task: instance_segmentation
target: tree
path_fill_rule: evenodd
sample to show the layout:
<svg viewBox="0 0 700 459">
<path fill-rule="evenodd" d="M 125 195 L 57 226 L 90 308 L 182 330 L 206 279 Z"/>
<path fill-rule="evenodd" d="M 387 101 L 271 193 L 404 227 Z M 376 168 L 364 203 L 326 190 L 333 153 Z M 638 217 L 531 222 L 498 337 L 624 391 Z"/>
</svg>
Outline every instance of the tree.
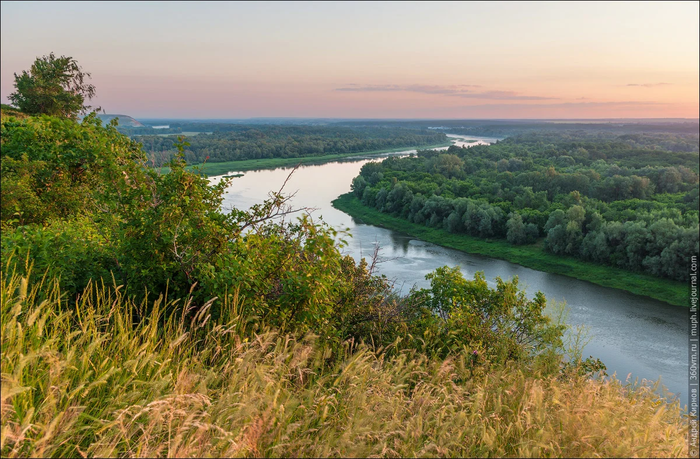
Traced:
<svg viewBox="0 0 700 459">
<path fill-rule="evenodd" d="M 25 113 L 31 115 L 37 115 L 44 114 L 76 119 L 78 114 L 84 114 L 89 112 L 91 107 L 84 105 L 85 101 L 93 98 L 96 93 L 95 87 L 91 84 L 86 83 L 85 79 L 91 77 L 90 73 L 84 72 L 73 57 L 62 56 L 57 59 L 54 54 L 50 54 L 36 59 L 29 72 L 23 71 L 21 75 L 14 74 L 16 91 L 9 96 L 9 100 L 17 107 Z"/>
<path fill-rule="evenodd" d="M 516 213 L 512 213 L 507 223 L 507 240 L 512 244 L 518 245 L 523 244 L 527 241 L 527 237 L 526 228 L 524 224 L 520 215 Z"/>
<path fill-rule="evenodd" d="M 456 177 L 462 174 L 463 162 L 458 156 L 450 154 L 440 154 L 434 161 L 434 170 L 448 178 Z"/>
<path fill-rule="evenodd" d="M 491 362 L 530 359 L 549 350 L 560 349 L 563 326 L 553 324 L 551 319 L 543 311 L 547 301 L 541 292 L 536 293 L 532 300 L 528 300 L 524 293 L 518 290 L 518 278 L 505 282 L 500 278 L 496 278 L 496 289 L 490 289 L 482 272 L 476 272 L 473 280 L 464 279 L 459 267 L 452 268 L 444 266 L 427 275 L 426 279 L 430 281 L 430 288 L 411 292 L 411 299 L 426 306 L 433 313 L 428 316 L 440 325 L 434 328 L 429 325 L 423 330 L 421 339 L 423 347 L 432 347 L 431 351 L 443 357 L 452 352 L 459 353 L 468 350 L 475 356 L 484 353 L 482 357 Z"/>
<path fill-rule="evenodd" d="M 660 174 L 658 179 L 659 183 L 659 191 L 669 193 L 673 193 L 677 192 L 682 181 L 682 177 L 680 172 L 674 167 L 665 168 Z"/>
</svg>

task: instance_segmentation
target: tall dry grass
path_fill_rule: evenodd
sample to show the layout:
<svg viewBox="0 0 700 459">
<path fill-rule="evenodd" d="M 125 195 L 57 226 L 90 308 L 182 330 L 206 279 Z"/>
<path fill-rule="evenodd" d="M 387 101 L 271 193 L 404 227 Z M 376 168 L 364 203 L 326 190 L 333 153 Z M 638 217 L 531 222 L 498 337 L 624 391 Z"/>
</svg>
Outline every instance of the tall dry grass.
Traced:
<svg viewBox="0 0 700 459">
<path fill-rule="evenodd" d="M 129 311 L 135 306 L 113 289 L 92 286 L 75 305 L 62 302 L 55 282 L 31 286 L 23 279 L 3 273 L 1 281 L 2 321 L 2 427 L 0 451 L 6 457 L 83 456 L 186 457 L 223 456 L 393 456 L 448 456 L 687 457 L 687 423 L 682 419 L 678 404 L 666 405 L 648 388 L 632 390 L 619 383 L 545 377 L 528 368 L 507 368 L 473 379 L 462 355 L 434 361 L 416 352 L 402 352 L 391 356 L 348 342 L 343 360 L 336 364 L 327 363 L 328 350 L 312 336 L 297 338 L 268 331 L 242 340 L 241 325 L 232 314 L 220 323 L 211 323 L 205 307 L 192 321 L 182 314 L 163 317 L 165 299 L 155 302 L 151 317 L 135 325 Z"/>
</svg>

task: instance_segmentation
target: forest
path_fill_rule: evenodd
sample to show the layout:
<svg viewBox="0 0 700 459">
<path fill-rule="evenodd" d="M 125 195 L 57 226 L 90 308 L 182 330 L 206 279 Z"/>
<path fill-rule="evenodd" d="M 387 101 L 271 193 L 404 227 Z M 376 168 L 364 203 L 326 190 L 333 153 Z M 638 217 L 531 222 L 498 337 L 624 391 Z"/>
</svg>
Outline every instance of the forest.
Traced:
<svg viewBox="0 0 700 459">
<path fill-rule="evenodd" d="M 415 223 L 471 236 L 505 240 L 514 245 L 543 243 L 543 250 L 556 255 L 564 255 L 669 279 L 684 280 L 690 255 L 698 253 L 698 136 L 664 133 L 618 135 L 569 131 L 565 133 L 553 132 L 523 133 L 488 146 L 464 148 L 452 146 L 446 151 L 426 150 L 407 158 L 389 158 L 380 163 L 367 163 L 352 184 L 353 193 L 366 205 Z"/>
<path fill-rule="evenodd" d="M 336 121 L 337 125 L 352 127 L 387 127 L 392 128 L 399 127 L 415 129 L 427 129 L 434 130 L 448 134 L 457 134 L 499 138 L 510 137 L 522 134 L 546 132 L 568 136 L 572 134 L 602 136 L 606 138 L 625 135 L 665 134 L 678 135 L 691 138 L 697 137 L 700 125 L 697 119 L 618 119 L 604 120 L 520 120 L 516 119 L 506 120 L 457 120 L 453 119 L 439 120 L 352 120 Z"/>
<path fill-rule="evenodd" d="M 652 389 L 604 379 L 605 365 L 564 338 L 563 310 L 549 304 L 541 292 L 528 299 L 514 278 L 490 288 L 482 273 L 465 280 L 458 268 L 443 267 L 428 275 L 430 286 L 398 296 L 387 278 L 374 275 L 372 259 L 358 262 L 343 254 L 334 229 L 305 218 L 275 224 L 271 217 L 294 213 L 282 191 L 248 210 L 220 210 L 228 179 L 212 186 L 204 176 L 186 167 L 183 142 L 163 174 L 150 167 L 142 146 L 90 114 L 80 121 L 59 116 L 28 116 L 14 109 L 1 117 L 2 267 L 0 278 L 2 341 L 2 436 L 0 447 L 3 457 L 360 456 L 666 456 L 687 456 L 687 428 L 678 401 L 668 406 Z M 417 176 L 415 194 L 421 198 L 449 183 L 457 185 L 425 198 L 428 203 L 465 198 L 466 207 L 494 217 L 476 228 L 486 234 L 517 234 L 504 201 L 456 197 L 473 190 L 487 196 L 509 193 L 517 186 L 534 188 L 515 209 L 545 213 L 558 204 L 568 228 L 578 221 L 588 231 L 586 217 L 564 207 L 574 196 L 530 182 L 511 183 L 519 174 L 498 170 L 500 160 L 521 159 L 524 171 L 550 165 L 534 146 L 526 156 L 516 142 L 507 141 L 471 160 L 466 150 L 440 154 L 424 151 L 417 157 L 366 168 L 355 184 L 356 191 L 397 211 L 411 213 L 413 201 L 396 196 L 414 185 L 403 178 Z M 677 154 L 678 165 L 641 176 L 652 216 L 654 202 L 673 203 L 664 221 L 683 229 L 692 216 L 684 197 L 697 181 L 683 152 Z M 493 163 L 489 172 L 506 180 L 492 185 L 466 177 L 466 162 L 473 168 Z M 584 144 L 592 170 L 602 175 L 605 167 L 592 145 Z M 625 211 L 600 200 L 601 227 L 616 222 L 602 219 Z M 538 219 L 522 213 L 526 236 Z M 422 206 L 412 213 L 438 223 Z M 581 208 L 594 198 L 578 193 Z M 575 169 L 555 173 L 588 175 Z M 565 156 L 584 157 L 582 150 Z M 634 168 L 620 163 L 620 171 Z M 665 193 L 651 191 L 661 185 Z"/>
<path fill-rule="evenodd" d="M 447 143 L 447 138 L 444 133 L 420 129 L 412 129 L 400 127 L 349 127 L 327 126 L 247 125 L 215 123 L 195 123 L 180 125 L 174 124 L 168 129 L 159 130 L 163 135 L 143 135 L 143 129 L 127 129 L 132 138 L 142 144 L 151 165 L 157 167 L 162 166 L 172 158 L 176 152 L 177 134 L 183 132 L 200 133 L 187 138 L 189 143 L 184 152 L 185 160 L 192 164 L 208 162 L 223 162 L 256 159 L 313 157 L 334 154 L 361 153 L 403 147 L 432 146 Z"/>
</svg>

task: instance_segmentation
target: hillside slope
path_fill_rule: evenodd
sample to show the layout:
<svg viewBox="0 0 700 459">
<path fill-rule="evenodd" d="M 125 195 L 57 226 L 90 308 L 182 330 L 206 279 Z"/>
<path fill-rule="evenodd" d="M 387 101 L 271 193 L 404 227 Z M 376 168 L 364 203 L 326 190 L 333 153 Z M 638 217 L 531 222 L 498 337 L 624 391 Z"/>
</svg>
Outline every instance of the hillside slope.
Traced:
<svg viewBox="0 0 700 459">
<path fill-rule="evenodd" d="M 137 120 L 130 116 L 121 114 L 98 114 L 97 117 L 105 124 L 109 123 L 112 119 L 117 118 L 119 122 L 118 126 L 123 127 L 130 127 L 134 128 L 143 127 L 145 128 L 146 126 Z"/>
</svg>

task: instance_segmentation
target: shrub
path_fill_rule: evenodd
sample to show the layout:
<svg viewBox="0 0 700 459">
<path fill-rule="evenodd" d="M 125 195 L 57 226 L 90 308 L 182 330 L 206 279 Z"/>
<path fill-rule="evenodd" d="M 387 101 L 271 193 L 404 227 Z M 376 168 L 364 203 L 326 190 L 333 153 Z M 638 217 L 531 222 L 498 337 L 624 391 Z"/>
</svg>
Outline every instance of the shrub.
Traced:
<svg viewBox="0 0 700 459">
<path fill-rule="evenodd" d="M 473 356 L 477 361 L 503 364 L 507 361 L 530 360 L 534 358 L 557 359 L 562 353 L 562 337 L 565 326 L 553 324 L 550 318 L 543 313 L 546 303 L 544 295 L 539 291 L 531 301 L 527 299 L 524 292 L 518 289 L 517 277 L 507 283 L 498 278 L 496 288 L 490 290 L 482 272 L 478 272 L 472 281 L 465 280 L 458 268 L 441 267 L 425 277 L 431 281 L 431 288 L 418 290 L 412 293 L 411 300 L 423 305 L 430 314 L 425 313 L 413 331 L 424 340 L 424 346 L 430 353 L 444 357 L 452 353 L 465 353 Z"/>
</svg>

